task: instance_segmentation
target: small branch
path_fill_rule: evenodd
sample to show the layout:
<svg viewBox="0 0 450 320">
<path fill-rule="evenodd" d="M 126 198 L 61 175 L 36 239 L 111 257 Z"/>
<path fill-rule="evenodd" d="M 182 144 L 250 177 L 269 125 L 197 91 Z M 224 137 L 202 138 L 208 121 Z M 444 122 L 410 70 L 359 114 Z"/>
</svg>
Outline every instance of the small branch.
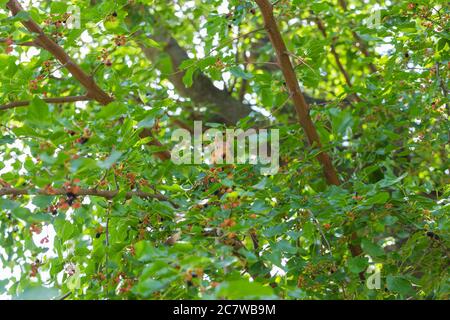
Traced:
<svg viewBox="0 0 450 320">
<path fill-rule="evenodd" d="M 337 53 L 335 44 L 337 39 L 335 36 L 332 40 L 330 47 L 330 50 L 335 60 L 337 66 L 344 78 L 349 88 L 353 87 L 350 77 L 347 71 L 344 67 L 341 61 L 339 54 Z M 325 27 L 322 21 L 318 16 L 315 20 L 318 27 L 325 39 L 328 37 L 327 34 Z M 361 103 L 361 99 L 355 94 L 351 94 L 352 98 L 356 101 Z"/>
<path fill-rule="evenodd" d="M 308 212 L 312 218 L 322 238 L 325 243 L 331 257 L 333 257 L 332 249 L 331 248 L 330 244 L 325 235 L 321 227 L 320 223 L 311 210 L 308 210 Z"/>
<path fill-rule="evenodd" d="M 9 195 L 13 196 L 28 195 L 67 195 L 68 191 L 63 188 L 54 188 L 49 190 L 45 189 L 28 189 L 6 188 L 0 188 L 0 196 Z M 142 198 L 152 198 L 156 199 L 160 201 L 166 201 L 172 204 L 176 209 L 179 206 L 167 197 L 159 193 L 155 194 L 141 191 L 128 191 L 125 195 L 125 199 L 129 199 L 134 196 Z M 84 189 L 79 189 L 76 194 L 78 196 L 95 196 L 102 197 L 108 199 L 112 199 L 120 192 L 117 190 L 110 191 L 108 190 Z"/>
<path fill-rule="evenodd" d="M 364 56 L 369 58 L 370 54 L 364 41 L 355 31 L 352 31 L 352 35 L 358 45 L 357 46 L 360 51 Z M 345 12 L 349 9 L 345 0 L 338 0 L 339 4 Z M 368 66 L 372 73 L 376 73 L 378 71 L 374 64 L 369 62 Z M 353 28 L 353 25 L 349 27 Z"/>
<path fill-rule="evenodd" d="M 211 49 L 205 56 L 206 57 L 210 56 L 212 53 L 221 49 L 229 44 L 239 40 L 240 39 L 246 38 L 253 34 L 261 31 L 265 29 L 264 28 L 260 28 L 241 34 L 236 37 L 234 37 L 225 41 L 222 43 Z"/>
<path fill-rule="evenodd" d="M 341 63 L 339 55 L 337 54 L 335 44 L 336 38 L 333 38 L 332 42 L 330 46 L 332 55 L 334 56 L 337 65 L 339 69 L 343 75 L 348 86 L 352 88 L 352 84 L 349 76 L 342 63 Z M 324 25 L 321 19 L 317 17 L 316 19 L 316 23 L 324 38 L 328 38 L 327 33 Z"/>
<path fill-rule="evenodd" d="M 15 42 L 14 40 L 13 44 L 15 45 L 22 46 L 27 46 L 31 47 L 31 46 L 35 47 L 39 47 L 39 44 L 37 42 L 33 41 L 19 42 Z M 8 39 L 6 38 L 0 38 L 0 43 L 4 43 L 8 42 Z"/>
<path fill-rule="evenodd" d="M 44 101 L 48 103 L 66 103 L 82 101 L 90 101 L 93 99 L 85 95 L 82 95 L 78 96 L 73 96 L 61 97 L 47 98 L 41 99 Z M 31 102 L 32 101 L 14 101 L 16 102 L 11 102 L 7 104 L 3 105 L 0 106 L 0 110 L 13 109 L 11 108 L 28 106 Z"/>
<path fill-rule="evenodd" d="M 252 228 L 249 232 L 253 245 L 255 253 L 256 252 L 257 252 L 259 248 L 259 242 L 258 237 L 255 230 L 253 229 Z"/>
</svg>

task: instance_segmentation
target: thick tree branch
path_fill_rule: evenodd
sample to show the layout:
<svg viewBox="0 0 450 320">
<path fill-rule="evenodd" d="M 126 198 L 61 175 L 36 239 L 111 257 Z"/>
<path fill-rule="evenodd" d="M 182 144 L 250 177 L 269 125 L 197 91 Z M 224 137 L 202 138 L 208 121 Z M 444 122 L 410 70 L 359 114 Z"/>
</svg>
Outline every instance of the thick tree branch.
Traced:
<svg viewBox="0 0 450 320">
<path fill-rule="evenodd" d="M 299 121 L 307 136 L 310 143 L 321 147 L 321 143 L 317 132 L 309 114 L 309 108 L 299 87 L 295 72 L 289 57 L 286 46 L 283 40 L 273 14 L 273 8 L 271 3 L 267 0 L 255 0 L 261 10 L 268 34 L 274 48 L 288 88 L 298 115 Z M 340 183 L 335 169 L 330 158 L 327 153 L 321 152 L 317 157 L 322 166 L 328 184 L 333 185 L 339 185 Z M 356 233 L 352 233 L 348 246 L 352 256 L 359 256 L 362 252 L 360 245 L 353 242 L 357 238 Z M 364 274 L 360 272 L 360 279 L 364 279 Z"/>
<path fill-rule="evenodd" d="M 245 104 L 233 97 L 225 90 L 221 90 L 214 86 L 211 80 L 202 73 L 195 73 L 192 86 L 188 88 L 184 84 L 182 79 L 185 73 L 179 69 L 181 63 L 189 58 L 186 52 L 178 43 L 174 38 L 170 36 L 164 28 L 160 27 L 153 39 L 159 43 L 165 43 L 163 50 L 170 57 L 174 71 L 167 76 L 174 86 L 179 94 L 185 97 L 189 97 L 194 103 L 215 107 L 218 113 L 223 119 L 225 123 L 232 125 L 249 114 L 251 110 L 250 106 Z M 146 47 L 142 41 L 139 45 L 147 58 L 156 64 L 161 56 L 161 50 L 153 47 Z"/>
<path fill-rule="evenodd" d="M 86 95 L 82 95 L 80 96 L 73 96 L 61 97 L 47 98 L 41 99 L 44 101 L 48 103 L 66 103 L 82 101 L 89 101 L 93 99 L 91 98 Z M 0 110 L 4 110 L 13 108 L 18 107 L 22 107 L 27 106 L 32 102 L 30 101 L 14 101 L 16 102 L 11 102 L 7 104 L 3 105 L 0 106 Z"/>
<path fill-rule="evenodd" d="M 299 121 L 307 137 L 310 144 L 315 146 L 321 148 L 321 142 L 315 127 L 309 114 L 309 107 L 300 89 L 294 69 L 290 60 L 288 51 L 281 35 L 273 14 L 273 9 L 271 3 L 266 0 L 256 0 L 257 3 L 261 10 L 264 20 L 266 29 L 269 35 L 270 40 L 276 52 L 278 61 L 283 74 L 297 113 Z M 326 152 L 320 152 L 317 157 L 323 168 L 326 179 L 329 184 L 336 185 L 340 185 L 339 180 L 335 169 L 330 158 Z"/>
<path fill-rule="evenodd" d="M 64 49 L 47 36 L 36 22 L 30 19 L 26 21 L 22 21 L 22 24 L 31 32 L 37 34 L 35 42 L 39 46 L 48 51 L 57 59 L 59 60 L 61 64 L 67 68 L 68 70 L 81 84 L 87 90 L 88 96 L 102 104 L 105 105 L 113 101 L 113 98 L 111 97 L 98 86 L 93 79 L 84 72 L 70 57 L 64 50 Z M 9 0 L 6 6 L 11 11 L 13 15 L 15 15 L 24 10 L 17 0 Z"/>
<path fill-rule="evenodd" d="M 37 190 L 29 189 L 5 188 L 0 188 L 0 196 L 7 195 L 13 196 L 28 195 L 50 195 L 48 196 L 57 195 L 66 195 L 70 192 L 63 188 L 41 189 L 35 189 Z M 118 190 L 110 191 L 105 190 L 89 189 L 79 189 L 76 194 L 78 196 L 93 196 L 102 197 L 107 199 L 111 199 L 115 197 L 119 192 Z M 175 207 L 179 206 L 167 197 L 161 194 L 157 193 L 149 193 L 141 191 L 128 191 L 124 196 L 128 199 L 134 196 L 142 198 L 152 198 L 156 199 L 160 201 L 165 201 L 171 203 Z"/>
</svg>

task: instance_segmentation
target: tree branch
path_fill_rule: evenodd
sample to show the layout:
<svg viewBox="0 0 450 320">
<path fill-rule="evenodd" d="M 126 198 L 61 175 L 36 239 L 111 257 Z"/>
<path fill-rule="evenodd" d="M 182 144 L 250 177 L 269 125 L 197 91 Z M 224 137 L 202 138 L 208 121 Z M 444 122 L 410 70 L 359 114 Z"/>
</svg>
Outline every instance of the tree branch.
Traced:
<svg viewBox="0 0 450 320">
<path fill-rule="evenodd" d="M 85 95 L 82 95 L 78 96 L 73 96 L 61 97 L 47 98 L 41 99 L 44 101 L 48 103 L 67 103 L 81 101 L 90 101 L 93 99 Z M 11 102 L 7 104 L 3 105 L 0 106 L 0 110 L 4 110 L 13 108 L 18 107 L 22 107 L 27 106 L 32 102 L 30 101 L 14 101 L 16 102 Z"/>
<path fill-rule="evenodd" d="M 322 146 L 316 129 L 309 114 L 309 107 L 300 89 L 296 75 L 293 67 L 285 44 L 282 38 L 273 14 L 273 8 L 271 4 L 268 0 L 255 0 L 260 8 L 264 19 L 266 29 L 269 35 L 270 40 L 276 52 L 278 61 L 294 104 L 298 117 L 300 123 L 307 136 L 309 143 L 319 148 Z M 339 185 L 340 183 L 335 169 L 330 158 L 326 152 L 322 152 L 317 155 L 317 160 L 321 163 L 327 182 L 333 185 Z"/>
<path fill-rule="evenodd" d="M 332 55 L 334 56 L 337 65 L 339 69 L 344 77 L 346 82 L 349 87 L 353 87 L 349 76 L 348 73 L 343 66 L 343 65 L 340 60 L 340 58 L 336 51 L 335 43 L 335 39 L 333 39 L 331 44 L 330 46 Z M 325 27 L 321 19 L 317 17 L 316 18 L 316 23 L 324 38 L 328 37 Z"/>
<path fill-rule="evenodd" d="M 174 38 L 169 35 L 168 31 L 161 26 L 155 34 L 154 40 L 160 43 L 166 43 L 162 50 L 170 57 L 174 72 L 167 76 L 174 86 L 179 94 L 185 97 L 189 97 L 194 103 L 216 107 L 217 112 L 226 124 L 233 125 L 238 121 L 248 115 L 251 111 L 250 106 L 241 102 L 225 90 L 221 90 L 214 86 L 211 80 L 202 73 L 196 73 L 193 78 L 193 83 L 191 87 L 186 87 L 183 82 L 183 77 L 186 72 L 179 69 L 181 63 L 189 58 L 186 52 L 178 43 Z M 147 58 L 156 64 L 161 56 L 161 49 L 150 47 L 146 47 L 144 43 L 138 41 L 140 47 Z"/>
<path fill-rule="evenodd" d="M 65 66 L 68 70 L 80 83 L 87 91 L 86 97 L 95 100 L 101 104 L 106 105 L 115 100 L 110 96 L 97 85 L 92 77 L 85 73 L 77 64 L 73 62 L 69 55 L 65 52 L 63 48 L 56 43 L 44 33 L 37 23 L 30 19 L 26 21 L 22 21 L 22 24 L 31 32 L 37 34 L 36 39 L 34 43 L 48 51 Z M 15 15 L 24 10 L 17 0 L 9 0 L 6 7 Z M 166 151 L 155 153 L 156 156 L 162 160 L 170 159 L 170 153 Z M 162 146 L 162 144 L 152 135 L 153 140 L 148 144 L 151 145 Z M 22 106 L 25 102 L 21 102 Z"/>
<path fill-rule="evenodd" d="M 51 196 L 56 195 L 67 195 L 68 191 L 63 188 L 41 189 L 35 189 L 37 190 L 29 189 L 5 188 L 0 188 L 0 196 L 7 195 L 15 196 L 24 195 L 47 195 Z M 149 193 L 141 191 L 129 191 L 125 193 L 125 198 L 129 199 L 134 196 L 142 198 L 152 198 L 156 199 L 160 201 L 166 201 L 172 204 L 176 209 L 179 206 L 167 197 L 159 193 Z M 115 197 L 119 192 L 118 190 L 108 191 L 109 190 L 86 189 L 79 189 L 76 194 L 78 196 L 93 196 L 102 197 L 107 199 L 111 199 Z"/>
<path fill-rule="evenodd" d="M 36 22 L 31 19 L 26 21 L 22 21 L 22 24 L 31 32 L 37 34 L 35 42 L 39 46 L 48 51 L 65 66 L 68 70 L 81 84 L 87 90 L 88 96 L 97 101 L 101 104 L 105 105 L 113 101 L 113 98 L 111 97 L 98 86 L 93 79 L 86 74 L 71 58 L 64 50 L 64 49 L 47 36 Z M 9 0 L 6 6 L 11 11 L 13 15 L 15 15 L 24 10 L 17 0 Z"/>
<path fill-rule="evenodd" d="M 265 27 L 269 35 L 270 40 L 277 54 L 277 58 L 285 79 L 288 88 L 298 115 L 299 121 L 307 136 L 310 144 L 321 147 L 320 139 L 309 114 L 309 108 L 299 87 L 295 72 L 291 63 L 287 49 L 281 35 L 273 14 L 273 8 L 271 4 L 268 0 L 255 0 L 261 10 L 265 24 Z M 339 178 L 330 158 L 327 153 L 322 152 L 317 155 L 318 160 L 322 165 L 326 180 L 329 185 L 340 185 Z M 352 233 L 351 240 L 348 245 L 350 251 L 353 256 L 359 256 L 362 252 L 360 245 L 352 242 L 357 238 L 356 233 Z M 360 272 L 360 278 L 364 279 L 364 274 Z"/>
</svg>

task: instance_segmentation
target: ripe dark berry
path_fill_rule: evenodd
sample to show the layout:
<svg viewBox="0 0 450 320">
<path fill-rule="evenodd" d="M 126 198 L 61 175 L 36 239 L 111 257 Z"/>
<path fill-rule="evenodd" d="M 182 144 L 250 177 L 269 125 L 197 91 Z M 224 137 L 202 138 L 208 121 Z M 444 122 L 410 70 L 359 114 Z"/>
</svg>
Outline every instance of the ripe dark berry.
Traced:
<svg viewBox="0 0 450 320">
<path fill-rule="evenodd" d="M 76 199 L 77 196 L 74 193 L 70 192 L 69 192 L 66 194 L 67 198 L 67 204 L 68 202 L 69 206 L 73 206 L 72 205 Z"/>
<path fill-rule="evenodd" d="M 77 143 L 81 144 L 85 144 L 89 139 L 85 137 L 82 137 L 77 139 Z"/>
<path fill-rule="evenodd" d="M 440 237 L 436 234 L 430 231 L 429 230 L 426 234 L 427 236 L 434 240 L 440 240 Z"/>
</svg>

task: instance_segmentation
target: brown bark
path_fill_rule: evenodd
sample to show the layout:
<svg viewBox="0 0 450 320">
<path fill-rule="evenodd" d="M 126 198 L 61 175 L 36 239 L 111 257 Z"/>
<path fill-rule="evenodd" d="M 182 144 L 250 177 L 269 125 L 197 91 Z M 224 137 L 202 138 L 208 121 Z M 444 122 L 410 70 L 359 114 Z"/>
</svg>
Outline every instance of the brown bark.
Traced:
<svg viewBox="0 0 450 320">
<path fill-rule="evenodd" d="M 167 76 L 180 95 L 190 98 L 195 103 L 214 107 L 214 111 L 218 113 L 224 123 L 231 125 L 235 125 L 237 121 L 247 116 L 251 111 L 250 106 L 241 102 L 225 90 L 222 90 L 215 87 L 211 80 L 202 73 L 198 72 L 193 76 L 193 82 L 191 87 L 186 87 L 183 82 L 184 71 L 180 70 L 181 63 L 189 58 L 186 52 L 178 43 L 174 38 L 170 36 L 164 28 L 160 27 L 154 40 L 160 43 L 165 43 L 162 51 L 169 56 L 172 64 L 173 72 Z M 146 57 L 155 64 L 161 56 L 161 49 L 151 47 L 147 47 L 142 43 L 139 44 Z"/>
<path fill-rule="evenodd" d="M 255 0 L 261 10 L 265 24 L 266 29 L 273 46 L 277 54 L 278 61 L 281 68 L 288 88 L 298 115 L 299 121 L 307 136 L 310 144 L 314 144 L 320 147 L 321 145 L 317 132 L 309 115 L 309 108 L 299 87 L 295 72 L 289 57 L 286 46 L 282 38 L 273 14 L 273 8 L 271 3 L 267 0 Z M 321 152 L 317 157 L 322 166 L 328 184 L 333 185 L 340 185 L 336 171 L 327 153 Z M 358 236 L 353 232 L 348 246 L 352 256 L 359 256 L 362 252 L 360 245 L 352 242 Z M 364 275 L 362 272 L 359 277 L 364 280 Z"/>
<path fill-rule="evenodd" d="M 321 142 L 315 127 L 309 114 L 309 107 L 300 89 L 296 75 L 293 67 L 285 44 L 282 38 L 273 14 L 273 9 L 271 3 L 266 0 L 255 0 L 262 11 L 266 29 L 269 35 L 270 40 L 276 52 L 278 61 L 286 82 L 288 89 L 296 110 L 299 121 L 306 134 L 308 140 L 311 145 L 321 148 L 322 146 Z M 339 180 L 335 169 L 330 158 L 325 151 L 318 154 L 317 159 L 322 165 L 325 177 L 328 183 L 334 185 L 339 185 Z"/>
<path fill-rule="evenodd" d="M 0 196 L 7 195 L 15 196 L 26 195 L 50 195 L 48 196 L 57 195 L 66 195 L 70 192 L 63 188 L 45 189 L 38 189 L 34 190 L 30 189 L 4 188 L 0 188 Z M 118 190 L 108 191 L 109 190 L 86 189 L 79 189 L 76 194 L 78 196 L 93 196 L 102 197 L 107 199 L 111 199 L 115 197 L 119 192 Z M 124 197 L 128 199 L 134 196 L 142 198 L 152 198 L 156 199 L 160 201 L 166 201 L 170 203 L 176 207 L 179 207 L 165 196 L 161 194 L 157 193 L 149 193 L 141 191 L 127 191 Z"/>
</svg>

